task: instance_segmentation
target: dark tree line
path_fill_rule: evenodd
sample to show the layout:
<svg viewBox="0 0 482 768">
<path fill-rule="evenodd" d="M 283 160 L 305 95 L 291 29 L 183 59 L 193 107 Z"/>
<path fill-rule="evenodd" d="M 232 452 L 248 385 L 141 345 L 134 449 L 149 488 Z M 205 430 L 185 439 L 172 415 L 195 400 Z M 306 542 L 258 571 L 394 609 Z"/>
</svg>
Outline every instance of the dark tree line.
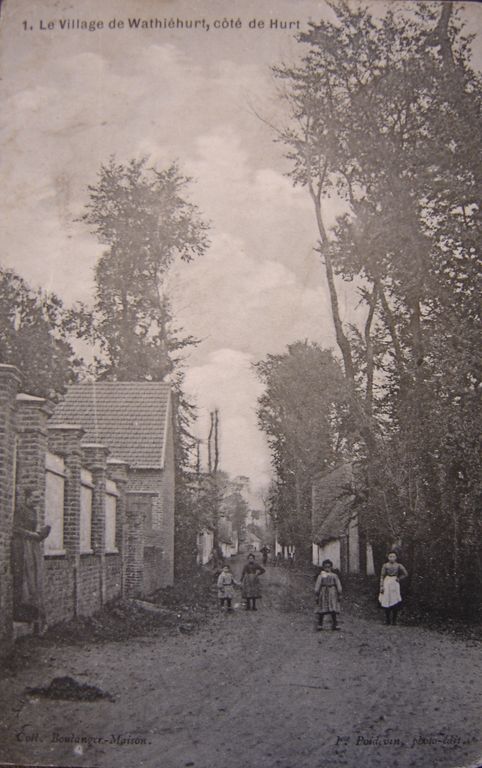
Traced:
<svg viewBox="0 0 482 768">
<path fill-rule="evenodd" d="M 481 568 L 480 401 L 480 271 L 477 259 L 480 225 L 480 76 L 471 68 L 470 37 L 465 36 L 460 11 L 450 3 L 422 3 L 388 10 L 381 19 L 367 9 L 342 3 L 331 4 L 336 21 L 313 24 L 298 37 L 302 51 L 298 65 L 274 67 L 291 120 L 276 136 L 286 149 L 293 183 L 305 187 L 312 201 L 319 234 L 317 249 L 324 267 L 350 415 L 350 452 L 359 469 L 361 523 L 379 555 L 390 542 L 400 540 L 412 575 L 412 588 L 422 608 L 474 618 L 480 609 Z M 340 280 L 356 284 L 367 315 L 362 327 L 347 326 L 340 316 L 337 285 Z M 347 212 L 331 230 L 326 223 L 326 205 L 334 192 L 346 200 Z"/>
</svg>

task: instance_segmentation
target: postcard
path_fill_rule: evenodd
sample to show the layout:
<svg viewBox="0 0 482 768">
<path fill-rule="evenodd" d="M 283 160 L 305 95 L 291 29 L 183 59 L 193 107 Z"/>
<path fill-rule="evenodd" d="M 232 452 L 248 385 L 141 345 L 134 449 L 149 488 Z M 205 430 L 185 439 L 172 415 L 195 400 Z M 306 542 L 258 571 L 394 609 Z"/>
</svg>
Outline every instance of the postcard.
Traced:
<svg viewBox="0 0 482 768">
<path fill-rule="evenodd" d="M 0 18 L 2 216 L 0 272 L 0 757 L 2 765 L 95 768 L 376 768 L 475 768 L 482 765 L 479 662 L 481 633 L 479 354 L 480 328 L 479 270 L 481 7 L 476 2 L 359 0 L 96 0 L 2 0 Z"/>
</svg>

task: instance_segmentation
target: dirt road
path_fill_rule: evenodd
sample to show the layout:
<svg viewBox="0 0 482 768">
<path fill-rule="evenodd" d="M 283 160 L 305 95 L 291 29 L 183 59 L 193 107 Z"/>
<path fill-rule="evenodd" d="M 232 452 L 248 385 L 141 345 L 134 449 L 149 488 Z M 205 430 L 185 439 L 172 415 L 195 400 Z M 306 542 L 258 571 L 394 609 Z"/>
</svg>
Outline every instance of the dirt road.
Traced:
<svg viewBox="0 0 482 768">
<path fill-rule="evenodd" d="M 458 640 L 423 629 L 403 626 L 393 627 L 343 611 L 341 632 L 314 632 L 311 579 L 271 567 L 264 577 L 265 593 L 258 613 L 237 610 L 231 615 L 220 614 L 195 634 L 131 640 L 123 643 L 40 649 L 38 664 L 2 681 L 1 703 L 0 754 L 4 761 L 27 764 L 33 757 L 38 764 L 110 768 L 180 768 L 187 765 L 196 768 L 338 768 L 375 768 L 388 765 L 398 768 L 442 768 L 478 765 L 481 753 L 480 684 L 480 644 Z M 43 700 L 25 694 L 26 686 L 45 685 L 58 675 L 68 675 L 109 692 L 115 701 L 78 702 Z"/>
</svg>

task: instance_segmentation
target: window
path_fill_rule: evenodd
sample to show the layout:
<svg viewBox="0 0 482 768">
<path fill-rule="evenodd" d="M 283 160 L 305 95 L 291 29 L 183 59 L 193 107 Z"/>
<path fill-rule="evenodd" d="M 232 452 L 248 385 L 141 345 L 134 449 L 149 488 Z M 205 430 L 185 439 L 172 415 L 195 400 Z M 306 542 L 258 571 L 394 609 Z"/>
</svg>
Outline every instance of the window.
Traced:
<svg viewBox="0 0 482 768">
<path fill-rule="evenodd" d="M 80 552 L 84 554 L 92 553 L 92 514 L 93 492 L 92 474 L 85 469 L 81 469 L 81 486 L 80 509 Z"/>
<path fill-rule="evenodd" d="M 117 506 L 117 501 L 118 495 L 117 488 L 114 482 L 108 480 L 106 483 L 106 494 L 105 517 L 105 552 L 117 552 L 116 541 Z"/>
<path fill-rule="evenodd" d="M 64 487 L 65 479 L 64 462 L 62 458 L 52 453 L 47 453 L 45 462 L 46 476 L 45 519 L 45 523 L 51 526 L 51 530 L 49 535 L 45 541 L 45 554 L 65 554 L 64 547 Z"/>
</svg>

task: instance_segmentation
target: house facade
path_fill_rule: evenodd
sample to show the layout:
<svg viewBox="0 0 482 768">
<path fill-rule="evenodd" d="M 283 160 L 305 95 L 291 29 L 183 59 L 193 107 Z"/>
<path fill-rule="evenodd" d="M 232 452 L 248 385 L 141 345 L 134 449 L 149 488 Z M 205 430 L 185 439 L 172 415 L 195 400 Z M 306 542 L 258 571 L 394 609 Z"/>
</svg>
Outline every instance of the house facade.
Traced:
<svg viewBox="0 0 482 768">
<path fill-rule="evenodd" d="M 355 492 L 353 468 L 351 464 L 344 464 L 319 476 L 312 485 L 312 563 L 320 567 L 324 559 L 330 559 L 337 570 L 344 574 L 355 574 L 374 575 L 372 547 L 364 536 L 359 524 L 358 514 L 354 506 Z"/>
<path fill-rule="evenodd" d="M 142 519 L 142 542 L 137 543 L 138 551 L 135 559 L 142 561 L 142 573 L 136 573 L 136 588 L 139 594 L 148 594 L 160 588 L 172 585 L 174 576 L 174 480 L 175 476 L 172 399 L 169 385 L 161 382 L 95 382 L 71 386 L 55 410 L 50 422 L 52 426 L 64 423 L 79 423 L 84 431 L 83 442 L 106 446 L 114 460 L 126 464 L 126 515 Z"/>
<path fill-rule="evenodd" d="M 214 532 L 209 529 L 203 529 L 197 536 L 197 563 L 200 565 L 205 565 L 209 563 L 213 556 L 214 540 Z"/>
<path fill-rule="evenodd" d="M 81 615 L 90 615 L 112 599 L 122 596 L 142 596 L 172 583 L 174 542 L 174 461 L 171 396 L 168 385 L 150 382 L 107 382 L 72 386 L 61 403 L 55 406 L 43 399 L 22 393 L 21 375 L 13 366 L 0 365 L 0 653 L 10 644 L 15 630 L 22 632 L 41 617 L 43 623 L 52 624 Z M 46 525 L 51 529 L 41 542 L 37 533 Z"/>
</svg>

